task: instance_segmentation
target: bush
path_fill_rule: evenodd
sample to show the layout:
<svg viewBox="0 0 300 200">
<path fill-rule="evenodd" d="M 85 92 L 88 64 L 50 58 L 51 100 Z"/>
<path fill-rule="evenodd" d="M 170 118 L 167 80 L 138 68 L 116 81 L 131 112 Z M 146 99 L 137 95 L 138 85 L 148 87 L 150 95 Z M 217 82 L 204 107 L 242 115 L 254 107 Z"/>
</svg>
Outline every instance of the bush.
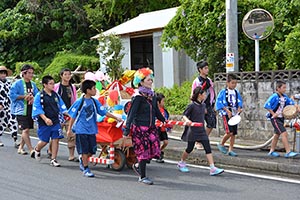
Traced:
<svg viewBox="0 0 300 200">
<path fill-rule="evenodd" d="M 50 65 L 46 68 L 43 74 L 44 75 L 52 75 L 56 82 L 60 79 L 59 76 L 59 72 L 64 68 L 68 68 L 73 71 L 74 70 L 79 66 L 81 65 L 82 66 L 80 70 L 80 71 L 87 70 L 97 70 L 99 67 L 99 58 L 97 57 L 82 55 L 78 55 L 70 53 L 66 53 L 62 52 L 61 53 L 57 53 L 57 54 Z"/>
<path fill-rule="evenodd" d="M 173 88 L 168 88 L 164 87 L 155 89 L 155 92 L 163 93 L 166 98 L 165 99 L 165 106 L 169 113 L 173 115 L 182 115 L 183 112 L 187 106 L 190 102 L 191 88 L 192 82 L 187 81 L 183 83 L 182 86 L 174 85 Z"/>
</svg>

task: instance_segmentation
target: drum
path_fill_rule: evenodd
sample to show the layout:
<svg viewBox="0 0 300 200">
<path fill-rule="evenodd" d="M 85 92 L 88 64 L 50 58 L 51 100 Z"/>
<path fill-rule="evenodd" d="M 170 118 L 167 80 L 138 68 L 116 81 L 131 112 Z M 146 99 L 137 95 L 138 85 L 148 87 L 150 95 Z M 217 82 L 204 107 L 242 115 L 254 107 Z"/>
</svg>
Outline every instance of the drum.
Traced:
<svg viewBox="0 0 300 200">
<path fill-rule="evenodd" d="M 292 119 L 296 118 L 298 113 L 297 108 L 295 105 L 289 105 L 285 107 L 284 107 L 283 111 L 283 115 L 285 119 Z"/>
<path fill-rule="evenodd" d="M 229 119 L 228 124 L 228 125 L 233 126 L 239 124 L 241 120 L 241 116 L 238 114 L 234 116 Z"/>
</svg>

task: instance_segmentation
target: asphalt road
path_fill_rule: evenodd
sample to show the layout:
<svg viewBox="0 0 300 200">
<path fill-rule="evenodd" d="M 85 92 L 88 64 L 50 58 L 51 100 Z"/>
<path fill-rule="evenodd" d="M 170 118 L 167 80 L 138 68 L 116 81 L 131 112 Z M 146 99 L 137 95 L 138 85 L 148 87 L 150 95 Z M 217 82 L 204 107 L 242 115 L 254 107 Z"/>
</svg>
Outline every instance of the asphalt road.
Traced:
<svg viewBox="0 0 300 200">
<path fill-rule="evenodd" d="M 102 199 L 117 200 L 138 199 L 147 200 L 170 199 L 174 200 L 179 199 L 186 199 L 191 200 L 195 199 L 216 200 L 220 199 L 224 200 L 259 199 L 267 200 L 300 199 L 299 183 L 290 183 L 282 181 L 270 180 L 264 178 L 252 177 L 225 171 L 222 175 L 214 177 L 209 176 L 208 169 L 194 168 L 190 168 L 191 172 L 185 174 L 178 171 L 175 164 L 158 164 L 153 161 L 147 167 L 147 175 L 154 181 L 154 185 L 150 186 L 142 184 L 137 182 L 138 178 L 132 170 L 125 168 L 120 172 L 113 171 L 104 165 L 91 166 L 92 173 L 95 173 L 96 178 L 89 178 L 83 177 L 78 167 L 78 163 L 67 161 L 68 156 L 66 146 L 60 145 L 58 160 L 62 166 L 58 168 L 50 166 L 49 161 L 45 156 L 46 153 L 45 148 L 42 152 L 42 159 L 40 163 L 28 156 L 18 155 L 10 136 L 3 134 L 2 139 L 6 146 L 0 148 L 0 199 L 25 200 L 41 199 L 45 200 L 60 199 L 58 200 L 81 199 Z M 35 145 L 36 140 L 32 141 Z"/>
</svg>

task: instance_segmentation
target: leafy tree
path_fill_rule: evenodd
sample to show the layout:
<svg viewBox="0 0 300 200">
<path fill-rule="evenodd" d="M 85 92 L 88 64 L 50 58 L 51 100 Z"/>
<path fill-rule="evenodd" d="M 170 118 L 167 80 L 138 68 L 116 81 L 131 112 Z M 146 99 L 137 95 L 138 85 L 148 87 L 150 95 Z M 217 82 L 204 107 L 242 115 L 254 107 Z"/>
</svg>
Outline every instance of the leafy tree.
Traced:
<svg viewBox="0 0 300 200">
<path fill-rule="evenodd" d="M 214 1 L 206 0 L 198 1 L 188 0 L 182 0 L 182 5 L 178 10 L 176 15 L 166 27 L 162 38 L 165 46 L 173 47 L 178 50 L 183 48 L 190 57 L 196 61 L 202 59 L 206 59 L 213 68 L 210 73 L 219 72 L 225 72 L 225 63 L 226 43 L 225 39 L 226 29 L 226 25 L 225 0 L 219 0 Z M 295 58 L 299 56 L 297 45 L 293 45 L 295 41 L 293 41 L 299 32 L 299 1 L 293 0 L 288 2 L 284 0 L 240 0 L 238 3 L 238 10 L 239 14 L 238 19 L 239 28 L 238 32 L 239 50 L 239 63 L 240 71 L 250 71 L 254 70 L 254 42 L 246 37 L 242 31 L 241 27 L 243 16 L 252 9 L 257 8 L 262 8 L 267 10 L 273 15 L 275 23 L 275 28 L 273 33 L 266 39 L 260 42 L 260 65 L 262 70 L 281 69 L 288 67 L 299 68 L 300 64 Z"/>
<path fill-rule="evenodd" d="M 123 58 L 125 54 L 120 52 L 125 48 L 122 45 L 121 39 L 117 36 L 113 34 L 108 35 L 100 34 L 99 35 L 99 39 L 98 37 L 99 43 L 98 52 L 102 58 L 102 65 L 106 66 L 106 69 L 109 76 L 112 80 L 116 80 L 120 78 L 124 70 L 123 68 L 122 70 L 121 63 Z"/>
</svg>

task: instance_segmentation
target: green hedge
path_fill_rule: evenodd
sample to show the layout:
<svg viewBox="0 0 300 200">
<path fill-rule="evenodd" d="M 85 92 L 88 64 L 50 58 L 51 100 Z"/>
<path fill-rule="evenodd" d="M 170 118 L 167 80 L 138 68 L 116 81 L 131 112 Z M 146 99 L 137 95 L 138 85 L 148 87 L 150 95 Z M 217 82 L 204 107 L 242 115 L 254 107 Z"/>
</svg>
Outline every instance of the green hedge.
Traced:
<svg viewBox="0 0 300 200">
<path fill-rule="evenodd" d="M 163 93 L 166 98 L 165 99 L 165 106 L 169 113 L 173 115 L 181 115 L 187 106 L 190 102 L 191 88 L 192 82 L 185 81 L 181 86 L 175 85 L 174 84 L 173 88 L 168 88 L 164 87 L 155 89 L 156 92 Z"/>
</svg>

